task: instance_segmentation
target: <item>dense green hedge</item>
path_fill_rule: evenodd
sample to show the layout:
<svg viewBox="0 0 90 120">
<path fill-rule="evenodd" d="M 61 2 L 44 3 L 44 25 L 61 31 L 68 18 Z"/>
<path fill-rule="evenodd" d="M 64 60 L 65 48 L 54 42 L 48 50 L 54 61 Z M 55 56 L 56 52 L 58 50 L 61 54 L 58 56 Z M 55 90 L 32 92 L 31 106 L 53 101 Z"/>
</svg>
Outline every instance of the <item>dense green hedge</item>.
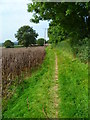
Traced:
<svg viewBox="0 0 90 120">
<path fill-rule="evenodd" d="M 76 43 L 74 44 L 72 40 L 71 46 L 74 54 L 74 55 L 79 58 L 82 62 L 87 62 L 89 57 L 89 51 L 90 53 L 89 46 L 89 41 L 90 39 L 89 38 L 85 38 L 81 40 L 80 40 Z"/>
</svg>

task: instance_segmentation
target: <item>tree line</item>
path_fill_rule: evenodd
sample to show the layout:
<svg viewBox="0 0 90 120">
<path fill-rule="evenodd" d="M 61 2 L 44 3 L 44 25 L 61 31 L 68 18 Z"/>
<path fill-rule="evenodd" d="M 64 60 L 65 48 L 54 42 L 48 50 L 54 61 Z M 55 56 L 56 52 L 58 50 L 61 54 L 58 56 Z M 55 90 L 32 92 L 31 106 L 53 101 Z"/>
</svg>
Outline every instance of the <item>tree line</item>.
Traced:
<svg viewBox="0 0 90 120">
<path fill-rule="evenodd" d="M 27 25 L 24 26 L 20 27 L 15 35 L 15 39 L 16 37 L 19 45 L 23 45 L 24 47 L 28 47 L 32 45 L 33 43 L 33 45 L 38 44 L 39 46 L 43 46 L 44 45 L 44 41 L 46 41 L 42 38 L 39 38 L 37 41 L 36 39 L 38 35 L 39 34 L 35 32 L 37 31 L 33 30 L 34 29 Z M 7 48 L 13 48 L 14 47 L 14 43 L 10 40 L 6 40 L 4 43 L 4 46 Z"/>
</svg>

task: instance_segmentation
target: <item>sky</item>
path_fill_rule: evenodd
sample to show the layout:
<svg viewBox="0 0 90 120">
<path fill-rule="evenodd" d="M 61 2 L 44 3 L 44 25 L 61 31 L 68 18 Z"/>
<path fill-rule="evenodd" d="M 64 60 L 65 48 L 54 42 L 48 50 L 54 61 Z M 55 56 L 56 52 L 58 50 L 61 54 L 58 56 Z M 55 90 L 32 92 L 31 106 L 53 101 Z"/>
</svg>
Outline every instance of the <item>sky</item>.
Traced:
<svg viewBox="0 0 90 120">
<path fill-rule="evenodd" d="M 34 31 L 35 29 L 36 31 L 39 35 L 38 38 L 44 38 L 48 39 L 47 33 L 47 29 L 45 33 L 45 28 L 48 28 L 49 26 L 49 22 L 47 21 L 41 21 L 39 22 L 41 23 L 37 24 L 30 22 L 30 17 L 31 19 L 33 14 L 28 12 L 27 11 L 27 4 L 31 2 L 31 0 L 0 0 L 0 43 L 6 41 L 4 40 L 8 40 L 8 39 L 14 42 L 14 41 L 18 41 L 17 40 L 14 35 L 15 35 L 20 27 L 26 25 L 30 25 L 28 26 L 33 27 Z"/>
</svg>

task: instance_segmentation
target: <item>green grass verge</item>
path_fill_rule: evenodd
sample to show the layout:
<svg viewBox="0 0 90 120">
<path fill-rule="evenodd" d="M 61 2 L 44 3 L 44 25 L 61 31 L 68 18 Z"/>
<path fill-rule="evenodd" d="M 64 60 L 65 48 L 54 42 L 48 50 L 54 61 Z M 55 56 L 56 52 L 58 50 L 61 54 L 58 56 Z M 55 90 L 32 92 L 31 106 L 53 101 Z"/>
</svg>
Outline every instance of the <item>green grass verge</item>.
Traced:
<svg viewBox="0 0 90 120">
<path fill-rule="evenodd" d="M 19 85 L 16 90 L 16 92 L 10 100 L 9 100 L 5 110 L 3 112 L 3 118 L 46 118 L 47 116 L 49 117 L 53 117 L 55 116 L 55 112 L 53 104 L 53 92 L 54 80 L 55 64 L 55 55 L 53 51 L 52 51 L 49 46 L 47 49 L 46 47 L 46 56 L 44 61 L 40 68 L 37 72 L 33 73 L 31 77 L 24 80 L 23 84 Z"/>
<path fill-rule="evenodd" d="M 18 48 L 25 47 L 23 45 L 14 45 L 14 48 Z"/>
<path fill-rule="evenodd" d="M 87 118 L 88 116 L 88 65 L 80 62 L 81 61 L 76 58 L 73 58 L 73 54 L 70 46 L 68 42 L 62 42 L 57 48 L 58 61 L 59 75 L 59 95 L 60 99 L 59 108 L 59 117 L 64 118 Z"/>
</svg>

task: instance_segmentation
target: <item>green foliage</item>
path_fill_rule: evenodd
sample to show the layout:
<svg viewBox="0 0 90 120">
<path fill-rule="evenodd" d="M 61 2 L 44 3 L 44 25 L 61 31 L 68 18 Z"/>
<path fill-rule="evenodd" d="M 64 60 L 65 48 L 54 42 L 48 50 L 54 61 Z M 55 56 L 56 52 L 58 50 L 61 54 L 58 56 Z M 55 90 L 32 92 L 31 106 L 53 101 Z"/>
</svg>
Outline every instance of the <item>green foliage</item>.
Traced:
<svg viewBox="0 0 90 120">
<path fill-rule="evenodd" d="M 58 62 L 59 68 L 58 66 L 59 72 L 59 93 L 60 101 L 59 108 L 60 106 L 59 113 L 59 117 L 62 118 L 88 118 L 88 65 L 80 62 L 80 60 L 76 58 L 73 58 L 73 54 L 72 49 L 69 44 L 68 42 L 64 41 L 60 43 L 57 48 L 57 53 L 59 61 Z"/>
<path fill-rule="evenodd" d="M 12 42 L 10 41 L 12 40 L 6 40 L 3 45 L 7 48 L 13 48 L 14 47 L 14 43 Z"/>
<path fill-rule="evenodd" d="M 83 38 L 85 39 L 78 40 L 77 44 L 76 42 L 73 42 L 77 40 L 72 39 L 74 40 L 71 39 L 71 44 L 74 55 L 79 58 L 82 62 L 88 62 L 88 58 L 90 57 L 89 54 L 90 53 L 89 46 L 89 42 L 90 38 Z"/>
<path fill-rule="evenodd" d="M 36 30 L 34 30 L 29 26 L 24 26 L 20 28 L 17 32 L 17 34 L 15 34 L 15 36 L 17 39 L 20 45 L 22 45 L 26 47 L 27 47 L 32 44 L 35 44 L 36 43 L 36 39 L 38 35 L 35 31 Z"/>
<path fill-rule="evenodd" d="M 53 23 L 51 23 L 48 30 L 48 34 L 50 42 L 53 43 L 57 44 L 57 43 L 62 41 L 65 40 L 66 36 L 67 38 L 67 32 L 59 25 L 54 26 Z"/>
<path fill-rule="evenodd" d="M 51 2 L 36 2 L 28 4 L 28 12 L 33 12 L 34 10 L 34 15 L 32 21 L 37 23 L 41 20 L 49 20 L 50 22 L 48 32 L 49 39 L 49 43 L 56 44 L 57 44 L 62 41 L 68 38 L 72 39 L 71 41 L 71 45 L 75 56 L 80 57 L 81 61 L 87 61 L 88 57 L 88 46 L 87 44 L 83 42 L 86 37 L 89 39 L 90 39 L 90 6 L 89 2 L 83 2 L 85 3 L 79 2 L 53 2 L 55 3 Z"/>
<path fill-rule="evenodd" d="M 89 35 L 89 31 L 87 30 L 89 30 L 88 17 L 85 22 L 85 17 L 89 16 L 88 12 L 89 10 L 90 4 L 88 3 L 83 3 L 72 2 L 68 3 L 70 2 L 65 3 L 67 2 L 53 2 L 55 3 L 51 2 L 35 2 L 28 4 L 28 12 L 33 12 L 34 10 L 34 15 L 33 17 L 35 18 L 31 19 L 34 22 L 38 23 L 40 19 L 41 20 L 51 20 L 53 23 L 55 27 L 55 23 L 57 25 L 61 24 L 60 25 L 63 29 L 68 31 L 68 34 L 71 33 L 71 32 L 79 35 L 79 37 L 84 37 Z"/>
<path fill-rule="evenodd" d="M 78 57 L 80 57 L 81 61 L 87 61 L 88 55 L 88 48 L 87 44 L 83 43 L 84 39 L 87 37 L 89 40 L 90 36 L 90 3 L 88 2 L 54 2 L 34 2 L 29 4 L 28 5 L 28 12 L 32 12 L 34 11 L 33 19 L 31 19 L 32 21 L 37 23 L 41 20 L 49 20 L 50 22 L 48 32 L 49 39 L 49 43 L 56 44 L 57 44 L 62 41 L 68 38 L 72 39 L 71 42 L 73 43 L 71 44 L 74 54 Z"/>
<path fill-rule="evenodd" d="M 37 40 L 37 44 L 41 46 L 43 46 L 45 41 L 43 38 L 41 38 Z"/>
</svg>

